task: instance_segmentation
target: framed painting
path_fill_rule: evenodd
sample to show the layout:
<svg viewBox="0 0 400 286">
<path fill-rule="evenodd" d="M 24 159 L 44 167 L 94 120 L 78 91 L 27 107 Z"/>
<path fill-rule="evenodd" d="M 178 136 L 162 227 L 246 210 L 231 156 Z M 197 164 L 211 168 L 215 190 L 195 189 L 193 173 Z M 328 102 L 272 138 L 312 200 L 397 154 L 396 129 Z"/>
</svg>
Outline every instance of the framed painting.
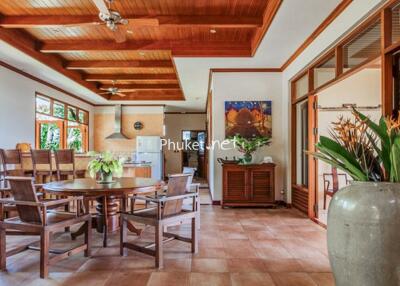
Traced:
<svg viewBox="0 0 400 286">
<path fill-rule="evenodd" d="M 228 138 L 236 135 L 240 135 L 246 138 L 257 137 L 263 136 L 266 137 L 272 137 L 272 101 L 225 101 L 225 137 Z"/>
</svg>

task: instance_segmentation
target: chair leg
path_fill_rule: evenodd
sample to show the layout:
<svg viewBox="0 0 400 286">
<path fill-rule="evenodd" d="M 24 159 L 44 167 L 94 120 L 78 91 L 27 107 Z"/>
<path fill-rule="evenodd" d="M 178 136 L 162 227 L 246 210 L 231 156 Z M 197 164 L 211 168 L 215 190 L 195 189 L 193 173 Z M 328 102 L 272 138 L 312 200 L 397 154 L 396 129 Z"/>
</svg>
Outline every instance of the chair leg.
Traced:
<svg viewBox="0 0 400 286">
<path fill-rule="evenodd" d="M 64 207 L 65 212 L 70 212 L 70 205 L 68 202 Z M 70 232 L 70 227 L 65 227 L 65 232 Z M 64 197 L 67 198 L 69 197 Z"/>
<path fill-rule="evenodd" d="M 197 204 L 197 217 L 198 221 L 197 225 L 199 230 L 200 230 L 200 204 L 201 206 L 200 201 L 200 195 L 199 195 L 196 202 Z"/>
<path fill-rule="evenodd" d="M 326 199 L 327 195 L 325 191 L 324 194 L 324 200 L 323 209 L 326 210 Z"/>
<path fill-rule="evenodd" d="M 197 217 L 192 218 L 191 221 L 191 249 L 192 253 L 197 253 L 198 251 L 198 232 L 199 226 L 198 219 L 198 215 L 195 216 Z"/>
<path fill-rule="evenodd" d="M 50 237 L 50 233 L 46 230 L 42 230 L 41 235 L 41 240 L 40 245 L 41 243 L 40 252 L 40 277 L 43 278 L 47 278 L 49 273 L 49 253 Z"/>
<path fill-rule="evenodd" d="M 5 229 L 1 228 L 0 231 L 0 269 L 3 271 L 7 270 L 6 269 L 6 233 Z"/>
<path fill-rule="evenodd" d="M 92 236 L 92 229 L 91 218 L 84 224 L 86 224 L 85 235 L 85 243 L 87 247 L 87 248 L 84 253 L 85 258 L 86 257 L 90 257 L 91 255 Z"/>
<path fill-rule="evenodd" d="M 159 269 L 163 268 L 163 226 L 161 222 L 158 222 L 158 223 L 155 228 L 155 245 L 156 243 L 155 250 L 156 254 L 155 258 L 156 262 L 156 268 L 160 268 Z"/>
<path fill-rule="evenodd" d="M 103 247 L 107 247 L 108 243 L 108 217 L 107 202 L 107 198 L 105 195 L 103 198 L 103 221 Z"/>
<path fill-rule="evenodd" d="M 127 232 L 127 221 L 121 214 L 120 219 L 121 220 L 120 227 L 120 254 L 121 256 L 125 256 L 126 254 L 124 246 L 125 240 L 126 242 Z"/>
</svg>

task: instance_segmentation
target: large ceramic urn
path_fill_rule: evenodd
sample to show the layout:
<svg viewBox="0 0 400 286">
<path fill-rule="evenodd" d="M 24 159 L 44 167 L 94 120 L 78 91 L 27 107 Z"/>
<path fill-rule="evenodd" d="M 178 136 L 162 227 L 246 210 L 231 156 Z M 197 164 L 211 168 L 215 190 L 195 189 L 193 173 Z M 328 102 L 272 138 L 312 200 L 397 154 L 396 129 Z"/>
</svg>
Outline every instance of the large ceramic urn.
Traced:
<svg viewBox="0 0 400 286">
<path fill-rule="evenodd" d="M 400 286 L 400 184 L 390 183 L 356 182 L 342 189 L 335 194 L 330 204 L 328 216 L 328 248 L 330 261 L 337 286 Z"/>
</svg>

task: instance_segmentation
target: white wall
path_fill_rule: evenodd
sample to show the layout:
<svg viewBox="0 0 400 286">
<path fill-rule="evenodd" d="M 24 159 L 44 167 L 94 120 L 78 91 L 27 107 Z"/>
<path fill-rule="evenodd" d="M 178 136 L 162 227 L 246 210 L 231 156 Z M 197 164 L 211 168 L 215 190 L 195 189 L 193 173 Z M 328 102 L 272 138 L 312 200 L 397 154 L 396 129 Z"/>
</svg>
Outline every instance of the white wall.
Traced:
<svg viewBox="0 0 400 286">
<path fill-rule="evenodd" d="M 164 138 L 172 141 L 170 142 L 182 142 L 182 130 L 206 130 L 206 114 L 165 114 L 165 130 L 166 132 Z M 180 173 L 182 170 L 182 163 L 181 152 L 175 152 L 172 150 L 168 148 L 164 149 L 164 153 L 166 161 L 165 168 L 165 173 L 168 174 Z"/>
<path fill-rule="evenodd" d="M 283 185 L 284 179 L 282 175 L 285 167 L 283 142 L 284 138 L 284 133 L 282 129 L 282 120 L 285 115 L 281 113 L 283 103 L 282 98 L 282 79 L 280 73 L 214 73 L 213 78 L 213 84 L 212 107 L 213 114 L 212 121 L 212 130 L 213 140 L 223 141 L 225 138 L 225 120 L 224 105 L 225 101 L 268 100 L 272 100 L 272 122 L 273 126 L 272 131 L 272 146 L 264 147 L 255 154 L 255 162 L 260 162 L 264 156 L 271 156 L 277 165 L 276 172 L 276 200 L 282 199 L 281 192 Z M 240 153 L 234 149 L 228 150 L 222 150 L 216 147 L 210 154 L 210 163 L 214 166 L 210 168 L 210 188 L 214 200 L 221 200 L 222 196 L 222 168 L 216 159 L 220 157 L 241 157 Z"/>
<path fill-rule="evenodd" d="M 90 112 L 89 125 L 89 135 L 90 149 L 93 145 L 93 130 L 92 126 L 93 118 L 93 106 L 85 103 L 68 95 L 53 89 L 1 66 L 0 67 L 0 128 L 1 132 L 0 141 L 0 148 L 10 149 L 15 147 L 17 142 L 31 143 L 33 148 L 35 145 L 35 92 L 39 92 L 43 94 L 76 106 L 78 106 Z"/>
<path fill-rule="evenodd" d="M 332 46 L 344 35 L 349 31 L 363 19 L 385 2 L 385 0 L 355 0 L 310 44 L 282 74 L 282 99 L 285 104 L 283 104 L 281 112 L 288 115 L 283 118 L 282 127 L 288 131 L 284 134 L 283 143 L 285 144 L 284 149 L 286 151 L 284 160 L 287 166 L 290 166 L 291 154 L 290 153 L 290 100 L 290 80 L 297 74 L 314 60 L 321 54 Z M 284 174 L 286 178 L 285 187 L 288 191 L 287 202 L 291 204 L 291 184 L 290 167 L 288 167 L 285 174 Z"/>
</svg>

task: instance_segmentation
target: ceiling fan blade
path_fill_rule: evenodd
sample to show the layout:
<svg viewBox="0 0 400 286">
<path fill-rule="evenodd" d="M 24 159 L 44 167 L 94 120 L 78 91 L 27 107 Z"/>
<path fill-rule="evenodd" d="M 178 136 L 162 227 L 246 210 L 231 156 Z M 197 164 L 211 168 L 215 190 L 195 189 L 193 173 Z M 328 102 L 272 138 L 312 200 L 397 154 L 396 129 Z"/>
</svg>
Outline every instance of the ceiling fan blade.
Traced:
<svg viewBox="0 0 400 286">
<path fill-rule="evenodd" d="M 121 43 L 126 42 L 126 28 L 120 25 L 117 25 L 116 29 L 112 32 L 114 32 L 114 36 L 115 40 L 117 43 Z"/>
<path fill-rule="evenodd" d="M 108 8 L 105 2 L 104 1 L 106 0 L 92 0 L 92 2 L 96 5 L 97 9 L 101 12 L 99 13 L 107 14 L 109 15 L 110 13 Z"/>
<path fill-rule="evenodd" d="M 100 92 L 102 93 L 97 93 L 101 95 L 107 95 L 111 93 L 107 92 Z"/>
<path fill-rule="evenodd" d="M 125 97 L 126 95 L 126 94 L 119 92 L 115 94 L 121 97 Z"/>
</svg>

